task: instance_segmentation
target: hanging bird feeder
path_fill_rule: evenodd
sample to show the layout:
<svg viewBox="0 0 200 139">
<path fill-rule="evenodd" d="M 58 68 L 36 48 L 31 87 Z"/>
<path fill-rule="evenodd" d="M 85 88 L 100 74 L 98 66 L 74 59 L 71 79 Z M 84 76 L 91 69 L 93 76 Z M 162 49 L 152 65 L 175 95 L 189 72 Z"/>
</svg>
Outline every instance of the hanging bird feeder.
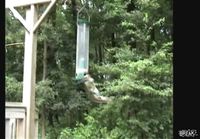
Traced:
<svg viewBox="0 0 200 139">
<path fill-rule="evenodd" d="M 76 53 L 76 79 L 79 80 L 84 78 L 84 74 L 85 76 L 88 72 L 89 64 L 89 26 L 90 18 L 87 11 L 84 5 L 84 7 L 81 8 L 77 15 L 77 36 Z M 84 11 L 86 12 L 83 12 Z"/>
<path fill-rule="evenodd" d="M 99 103 L 107 103 L 112 101 L 112 99 L 107 97 L 101 96 L 100 92 L 99 91 L 96 87 L 94 81 L 94 79 L 90 76 L 88 72 L 89 64 L 89 26 L 90 18 L 85 6 L 81 8 L 77 15 L 77 35 L 76 54 L 76 79 L 78 82 L 78 84 L 82 84 L 84 85 L 84 89 L 89 98 L 92 102 Z M 83 12 L 84 10 L 85 12 L 85 13 Z"/>
</svg>

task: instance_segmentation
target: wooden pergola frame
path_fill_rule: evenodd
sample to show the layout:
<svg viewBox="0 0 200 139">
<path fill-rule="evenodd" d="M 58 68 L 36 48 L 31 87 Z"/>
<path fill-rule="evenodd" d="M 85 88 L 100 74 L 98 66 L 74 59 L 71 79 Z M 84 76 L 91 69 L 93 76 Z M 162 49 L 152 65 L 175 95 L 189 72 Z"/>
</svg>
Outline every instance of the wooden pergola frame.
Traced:
<svg viewBox="0 0 200 139">
<path fill-rule="evenodd" d="M 35 121 L 34 123 L 35 117 L 35 87 L 36 69 L 37 39 L 37 33 L 36 31 L 44 19 L 56 2 L 56 0 L 6 0 L 6 4 L 5 8 L 6 8 L 10 9 L 15 17 L 15 18 L 19 20 L 26 30 L 25 37 L 25 50 L 24 54 L 23 85 L 23 99 L 22 103 L 26 108 L 26 128 L 25 132 L 26 139 L 33 139 L 38 138 L 34 136 L 35 130 Z M 46 4 L 44 3 L 49 3 L 49 4 L 39 19 L 38 18 L 37 10 L 35 6 L 37 4 Z M 23 18 L 20 14 L 15 8 L 18 7 L 24 7 L 22 6 L 27 6 L 26 13 L 26 19 Z"/>
</svg>

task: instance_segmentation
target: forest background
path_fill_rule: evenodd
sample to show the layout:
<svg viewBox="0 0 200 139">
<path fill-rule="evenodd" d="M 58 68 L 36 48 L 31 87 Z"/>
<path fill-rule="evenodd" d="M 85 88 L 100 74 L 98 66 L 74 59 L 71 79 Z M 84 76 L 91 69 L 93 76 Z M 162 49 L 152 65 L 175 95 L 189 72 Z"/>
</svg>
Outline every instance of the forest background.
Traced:
<svg viewBox="0 0 200 139">
<path fill-rule="evenodd" d="M 140 139 L 172 139 L 173 113 L 173 45 L 172 36 L 173 38 L 172 7 L 173 4 L 171 0 L 89 0 L 84 1 L 90 17 L 90 35 L 89 72 L 94 79 L 97 87 L 104 96 L 114 96 L 112 103 L 106 104 L 97 104 L 93 103 L 86 97 L 85 93 L 78 90 L 74 79 L 75 75 L 76 45 L 76 27 L 77 11 L 83 6 L 82 1 L 74 0 L 68 0 L 66 10 L 62 1 L 58 1 L 49 14 L 47 18 L 38 31 L 37 62 L 36 85 L 36 105 L 39 116 L 39 138 L 54 139 L 64 139 L 68 138 L 75 139 Z M 18 102 L 22 101 L 23 75 L 24 42 L 25 30 L 19 22 L 15 19 L 10 11 L 6 9 L 6 74 L 6 101 Z M 23 8 L 19 8 L 20 14 L 25 15 Z M 8 45 L 16 42 L 20 44 L 12 45 Z M 40 6 L 41 12 L 44 7 Z"/>
</svg>

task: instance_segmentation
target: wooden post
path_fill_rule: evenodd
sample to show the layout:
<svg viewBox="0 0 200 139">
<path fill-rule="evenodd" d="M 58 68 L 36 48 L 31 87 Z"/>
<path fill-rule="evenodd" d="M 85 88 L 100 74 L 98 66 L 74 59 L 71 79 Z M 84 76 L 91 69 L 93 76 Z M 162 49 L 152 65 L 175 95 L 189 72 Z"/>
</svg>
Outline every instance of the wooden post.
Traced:
<svg viewBox="0 0 200 139">
<path fill-rule="evenodd" d="M 26 139 L 37 139 L 37 132 L 34 131 L 37 130 L 35 126 L 35 96 L 36 66 L 37 45 L 37 33 L 36 31 L 39 26 L 42 22 L 50 10 L 56 2 L 56 0 L 6 0 L 6 7 L 4 8 L 9 8 L 12 12 L 15 17 L 20 21 L 25 28 L 26 29 L 25 38 L 25 42 L 24 63 L 23 84 L 23 105 L 25 105 L 26 109 L 26 132 Z M 37 4 L 48 3 L 46 2 L 50 2 L 50 3 L 44 12 L 38 20 L 37 15 L 37 11 L 34 5 Z M 26 20 L 24 20 L 22 16 L 18 13 L 15 7 L 21 7 L 23 6 L 31 6 L 29 7 L 31 8 L 26 11 Z"/>
<path fill-rule="evenodd" d="M 37 14 L 36 9 L 34 5 L 31 5 L 30 10 L 29 8 L 26 12 L 26 21 L 29 26 L 30 30 L 30 32 L 27 32 L 26 30 L 25 37 L 25 45 L 24 60 L 24 64 L 23 83 L 23 103 L 26 107 L 27 109 L 26 118 L 27 116 L 26 123 L 26 139 L 34 139 L 35 137 L 34 132 L 35 134 L 35 87 L 36 67 L 36 62 L 37 42 L 37 34 L 33 32 L 33 28 L 37 20 Z"/>
</svg>

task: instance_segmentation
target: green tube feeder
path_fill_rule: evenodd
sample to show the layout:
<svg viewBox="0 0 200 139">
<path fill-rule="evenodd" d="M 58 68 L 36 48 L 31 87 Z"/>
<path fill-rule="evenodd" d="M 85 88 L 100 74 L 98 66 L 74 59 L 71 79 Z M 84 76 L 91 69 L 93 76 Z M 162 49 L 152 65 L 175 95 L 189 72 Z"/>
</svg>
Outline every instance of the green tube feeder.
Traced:
<svg viewBox="0 0 200 139">
<path fill-rule="evenodd" d="M 76 52 L 76 79 L 79 80 L 83 79 L 84 75 L 88 73 L 89 61 L 89 20 L 90 20 L 87 12 L 88 19 L 84 18 L 80 18 L 80 11 L 81 13 L 83 9 L 84 11 L 84 7 L 78 12 L 77 21 L 77 35 Z"/>
</svg>

